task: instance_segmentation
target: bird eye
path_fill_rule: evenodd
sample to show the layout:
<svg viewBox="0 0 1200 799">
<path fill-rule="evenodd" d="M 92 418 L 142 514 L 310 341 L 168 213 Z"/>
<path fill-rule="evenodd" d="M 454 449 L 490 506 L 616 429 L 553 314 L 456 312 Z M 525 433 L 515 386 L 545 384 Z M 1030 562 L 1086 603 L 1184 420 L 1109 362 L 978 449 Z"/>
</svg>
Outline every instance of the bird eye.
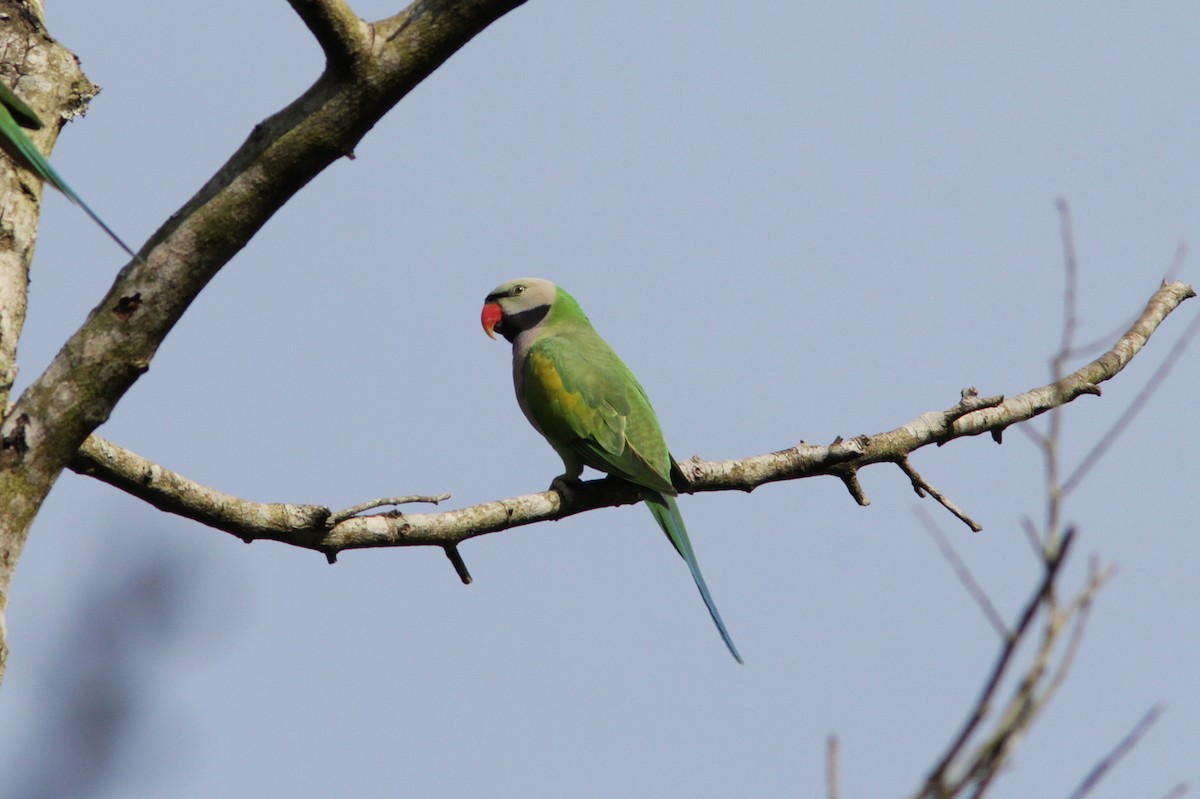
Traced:
<svg viewBox="0 0 1200 799">
<path fill-rule="evenodd" d="M 512 288 L 511 293 L 514 296 L 522 294 L 526 288 L 524 285 L 518 284 Z"/>
</svg>

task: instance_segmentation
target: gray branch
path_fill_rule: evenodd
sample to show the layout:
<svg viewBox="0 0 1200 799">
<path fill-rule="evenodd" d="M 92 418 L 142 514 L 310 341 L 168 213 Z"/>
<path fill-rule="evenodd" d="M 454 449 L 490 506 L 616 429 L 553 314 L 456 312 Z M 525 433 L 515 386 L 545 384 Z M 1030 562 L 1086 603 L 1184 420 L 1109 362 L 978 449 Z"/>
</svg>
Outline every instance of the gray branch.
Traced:
<svg viewBox="0 0 1200 799">
<path fill-rule="evenodd" d="M 560 519 L 594 509 L 638 502 L 639 494 L 632 486 L 610 478 L 585 482 L 565 493 L 552 490 L 436 513 L 390 513 L 342 518 L 323 505 L 256 503 L 200 485 L 94 435 L 84 442 L 69 467 L 105 481 L 166 511 L 182 515 L 247 540 L 267 539 L 316 550 L 330 556 L 345 549 L 403 546 L 453 547 L 466 539 L 534 523 Z M 960 401 L 947 410 L 927 413 L 894 430 L 837 441 L 827 447 L 802 443 L 781 451 L 734 460 L 707 461 L 696 458 L 680 463 L 675 485 L 683 493 L 732 490 L 749 491 L 766 483 L 824 475 L 837 476 L 849 485 L 857 485 L 856 474 L 862 467 L 883 462 L 906 465 L 909 454 L 921 448 L 987 432 L 997 436 L 1003 429 L 1088 394 L 1100 394 L 1099 384 L 1119 373 L 1142 348 L 1161 322 L 1194 292 L 1190 285 L 1174 283 L 1163 286 L 1154 294 L 1136 322 L 1107 353 L 1056 382 L 1010 397 L 979 398 L 973 390 L 965 390 Z M 865 504 L 861 493 L 854 498 Z"/>
</svg>

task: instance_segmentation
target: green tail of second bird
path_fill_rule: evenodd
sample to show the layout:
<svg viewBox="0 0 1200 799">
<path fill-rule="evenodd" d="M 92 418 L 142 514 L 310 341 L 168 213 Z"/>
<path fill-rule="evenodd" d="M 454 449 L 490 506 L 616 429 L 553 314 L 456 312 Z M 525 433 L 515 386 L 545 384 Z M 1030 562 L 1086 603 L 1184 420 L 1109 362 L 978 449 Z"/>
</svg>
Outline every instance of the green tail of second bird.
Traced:
<svg viewBox="0 0 1200 799">
<path fill-rule="evenodd" d="M 136 258 L 136 254 L 88 205 L 55 170 L 27 136 L 22 128 L 36 130 L 44 126 L 36 114 L 5 85 L 0 82 L 0 146 L 20 165 L 36 174 L 61 192 L 84 211 L 100 228 L 130 256 Z"/>
</svg>

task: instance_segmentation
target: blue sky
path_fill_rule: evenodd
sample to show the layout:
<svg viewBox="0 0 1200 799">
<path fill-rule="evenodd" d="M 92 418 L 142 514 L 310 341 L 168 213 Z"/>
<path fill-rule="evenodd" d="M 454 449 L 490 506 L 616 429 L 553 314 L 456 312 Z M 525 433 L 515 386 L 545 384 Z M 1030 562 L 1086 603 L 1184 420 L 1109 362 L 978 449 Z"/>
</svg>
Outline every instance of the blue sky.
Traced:
<svg viewBox="0 0 1200 799">
<path fill-rule="evenodd" d="M 100 433 L 185 475 L 249 499 L 350 505 L 376 496 L 451 491 L 453 507 L 545 489 L 562 464 L 522 417 L 512 396 L 508 347 L 481 334 L 477 312 L 487 291 L 511 276 L 541 275 L 567 286 L 651 394 L 676 457 L 732 458 L 888 429 L 955 402 L 964 385 L 1008 395 L 1045 383 L 1061 325 L 1062 257 L 1056 199 L 1070 203 L 1080 265 L 1081 340 L 1110 337 L 1143 308 L 1184 242 L 1196 247 L 1200 209 L 1198 8 L 1182 2 L 1145 6 L 898 4 L 529 3 L 484 32 L 386 116 L 349 159 L 334 164 L 281 211 L 200 297 Z M 642 508 L 610 509 L 475 540 L 461 549 L 476 582 L 465 588 L 437 550 L 347 552 L 333 568 L 313 552 L 239 540 L 156 511 L 90 479 L 64 474 L 34 528 L 13 588 L 8 620 L 12 657 L 0 704 L 0 773 L 38 729 L 39 711 L 71 689 L 48 679 L 89 583 L 148 549 L 185 563 L 178 634 L 137 672 L 141 707 L 102 796 L 816 796 L 823 790 L 824 739 L 840 736 L 843 796 L 905 795 L 913 790 L 963 719 L 999 643 L 912 511 L 919 501 L 898 469 L 878 465 L 860 475 L 872 505 L 858 508 L 835 479 L 814 479 L 680 501 L 707 579 L 747 665 L 731 662 L 683 566 Z M 1097 603 L 1070 679 L 1023 745 L 996 796 L 1065 796 L 1153 703 L 1166 715 L 1093 796 L 1163 795 L 1179 781 L 1200 781 L 1197 491 L 1196 352 L 1190 352 L 1065 508 L 1081 534 L 1065 585 L 1079 586 L 1092 553 L 1118 570 Z M 316 80 L 324 59 L 286 3 L 57 2 L 47 8 L 52 33 L 73 48 L 103 92 L 62 134 L 53 163 L 126 240 L 139 243 L 193 194 L 253 129 Z M 999 447 L 982 437 L 916 453 L 913 464 L 986 528 L 976 535 L 924 501 L 1003 615 L 1012 619 L 1039 576 L 1020 524 L 1044 513 L 1039 453 L 1014 429 Z M 47 197 L 21 362 L 26 386 L 110 285 L 122 254 L 61 196 Z M 1122 376 L 1067 409 L 1062 457 L 1076 463 L 1126 407 L 1198 310 L 1186 304 Z M 85 674 L 99 653 L 80 645 L 70 665 Z M 365 19 L 394 13 L 393 4 L 357 2 Z M 1196 282 L 1191 255 L 1177 277 Z"/>
</svg>

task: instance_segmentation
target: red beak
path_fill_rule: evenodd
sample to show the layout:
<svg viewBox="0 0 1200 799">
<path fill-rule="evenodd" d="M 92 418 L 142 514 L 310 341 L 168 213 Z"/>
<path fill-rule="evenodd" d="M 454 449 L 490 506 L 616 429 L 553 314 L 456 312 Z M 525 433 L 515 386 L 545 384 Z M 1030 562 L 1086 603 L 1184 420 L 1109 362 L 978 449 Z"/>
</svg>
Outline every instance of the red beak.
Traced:
<svg viewBox="0 0 1200 799">
<path fill-rule="evenodd" d="M 481 317 L 481 323 L 485 332 L 490 338 L 495 339 L 494 327 L 499 323 L 502 318 L 503 314 L 501 307 L 498 303 L 488 303 L 483 306 Z"/>
</svg>

